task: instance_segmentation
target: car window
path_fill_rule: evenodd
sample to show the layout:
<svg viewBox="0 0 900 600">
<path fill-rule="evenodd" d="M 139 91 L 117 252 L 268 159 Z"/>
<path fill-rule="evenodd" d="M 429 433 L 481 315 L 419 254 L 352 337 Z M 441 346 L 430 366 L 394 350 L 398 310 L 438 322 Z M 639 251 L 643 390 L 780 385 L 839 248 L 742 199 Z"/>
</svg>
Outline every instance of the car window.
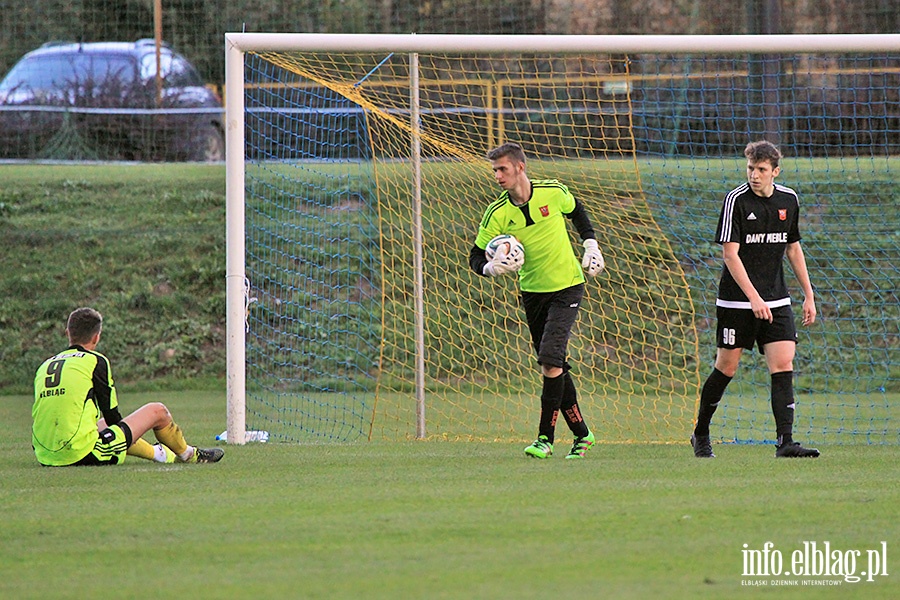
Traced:
<svg viewBox="0 0 900 600">
<path fill-rule="evenodd" d="M 160 54 L 160 70 L 166 88 L 181 88 L 203 85 L 202 79 L 190 63 L 179 55 L 164 51 Z M 155 77 L 156 67 L 156 57 L 155 52 L 144 56 L 141 61 L 142 78 L 149 81 Z"/>
<path fill-rule="evenodd" d="M 141 57 L 140 65 L 141 75 L 141 80 L 149 82 L 155 80 L 157 69 L 157 61 L 155 52 L 151 53 L 145 54 Z M 160 57 L 160 72 L 164 81 L 170 69 L 171 55 L 166 52 L 161 52 Z"/>
<path fill-rule="evenodd" d="M 115 82 L 124 86 L 133 85 L 135 77 L 135 69 L 133 61 L 130 57 L 121 55 L 98 55 L 87 53 L 70 53 L 28 57 L 19 62 L 10 72 L 4 80 L 0 89 L 6 91 L 14 89 L 28 89 L 36 91 L 50 91 L 64 89 L 77 83 L 94 82 Z"/>
<path fill-rule="evenodd" d="M 185 59 L 180 56 L 173 56 L 170 76 L 177 86 L 181 87 L 204 86 L 202 79 L 194 67 Z"/>
</svg>

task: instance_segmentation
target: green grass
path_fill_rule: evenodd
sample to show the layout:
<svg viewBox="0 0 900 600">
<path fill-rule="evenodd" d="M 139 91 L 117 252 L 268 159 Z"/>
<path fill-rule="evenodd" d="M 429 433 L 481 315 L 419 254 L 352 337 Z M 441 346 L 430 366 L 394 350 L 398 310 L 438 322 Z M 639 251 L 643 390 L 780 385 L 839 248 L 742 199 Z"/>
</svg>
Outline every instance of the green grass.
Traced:
<svg viewBox="0 0 900 600">
<path fill-rule="evenodd" d="M 742 585 L 742 545 L 759 550 L 767 540 L 788 556 L 806 541 L 864 551 L 888 542 L 888 578 L 831 588 L 778 588 L 779 597 L 900 598 L 894 563 L 900 507 L 896 445 L 860 446 L 853 437 L 815 439 L 825 454 L 818 461 L 775 461 L 771 445 L 715 445 L 716 461 L 695 461 L 686 445 L 598 445 L 583 462 L 563 461 L 564 443 L 551 461 L 526 461 L 520 443 L 389 442 L 340 444 L 273 444 L 230 447 L 220 465 L 168 466 L 133 461 L 114 469 L 41 469 L 30 448 L 30 398 L 26 395 L 37 364 L 63 343 L 62 323 L 73 306 L 91 303 L 108 315 L 102 350 L 112 357 L 124 412 L 152 399 L 167 402 L 193 443 L 209 444 L 225 427 L 223 327 L 224 299 L 224 180 L 221 166 L 14 166 L 0 168 L 0 296 L 1 333 L 0 417 L 0 598 L 86 598 L 106 586 L 123 598 L 502 598 L 595 597 L 623 598 L 754 597 L 767 592 Z M 834 377 L 824 388 L 850 386 L 863 400 L 844 406 L 839 396 L 821 393 L 800 397 L 797 432 L 813 414 L 835 429 L 851 418 L 896 442 L 896 369 L 889 353 L 896 349 L 896 297 L 865 306 L 883 311 L 838 321 L 847 306 L 823 293 L 821 346 L 841 352 L 829 362 L 803 357 L 816 367 L 799 377 Z M 883 355 L 867 350 L 858 358 L 833 336 L 825 318 L 863 332 L 886 322 Z M 871 301 L 869 266 L 829 270 L 817 264 L 818 280 L 828 290 L 853 281 Z M 874 362 L 891 368 L 884 394 L 858 385 L 873 378 L 852 370 Z M 722 185 L 710 180 L 692 204 L 672 205 L 674 213 L 709 214 L 699 198 L 720 198 Z M 866 222 L 862 211 L 834 201 L 832 224 Z M 863 185 L 889 216 L 897 201 L 886 184 Z M 746 389 L 743 400 L 759 418 L 770 419 L 766 399 Z M 597 401 L 584 403 L 602 432 L 604 413 Z M 810 262 L 838 255 L 823 245 Z M 732 395 L 725 404 L 736 408 L 742 404 Z M 888 265 L 879 254 L 872 265 Z"/>
<path fill-rule="evenodd" d="M 228 447 L 225 459 L 217 465 L 167 466 L 133 460 L 118 468 L 39 468 L 30 449 L 30 397 L 5 395 L 0 402 L 0 598 L 86 598 L 109 586 L 121 598 L 579 598 L 744 598 L 776 594 L 780 598 L 898 598 L 900 585 L 895 562 L 900 501 L 897 447 L 824 446 L 822 459 L 798 461 L 774 460 L 771 446 L 716 445 L 717 460 L 696 461 L 687 445 L 603 445 L 591 450 L 584 462 L 564 461 L 565 446 L 549 461 L 526 460 L 520 444 L 428 443 L 273 444 Z M 844 551 L 875 549 L 888 542 L 888 577 L 832 588 L 751 588 L 742 586 L 742 544 L 758 550 L 769 540 L 787 557 L 807 540 Z M 193 443 L 208 444 L 224 427 L 224 394 L 220 392 L 134 394 L 119 390 L 125 411 L 148 401 L 165 400 Z"/>
<path fill-rule="evenodd" d="M 217 385 L 223 375 L 224 357 L 224 171 L 220 165 L 10 165 L 0 167 L 0 295 L 0 329 L 8 341 L 0 351 L 5 368 L 0 375 L 0 390 L 27 394 L 35 367 L 62 341 L 66 315 L 77 306 L 92 305 L 105 314 L 107 331 L 116 332 L 105 341 L 105 350 L 116 358 L 118 378 L 152 389 L 162 381 L 169 390 L 177 381 L 191 380 L 190 387 Z"/>
</svg>

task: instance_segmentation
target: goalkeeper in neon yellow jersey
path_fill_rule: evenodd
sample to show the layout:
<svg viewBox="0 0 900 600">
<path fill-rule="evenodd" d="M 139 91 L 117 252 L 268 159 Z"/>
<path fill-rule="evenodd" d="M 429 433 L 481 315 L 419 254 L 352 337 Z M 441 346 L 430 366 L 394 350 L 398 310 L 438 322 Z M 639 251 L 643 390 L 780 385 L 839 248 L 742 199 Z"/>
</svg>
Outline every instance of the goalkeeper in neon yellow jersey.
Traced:
<svg viewBox="0 0 900 600">
<path fill-rule="evenodd" d="M 96 351 L 102 331 L 102 315 L 92 308 L 78 308 L 68 316 L 66 331 L 70 347 L 46 360 L 38 369 L 34 380 L 35 400 L 32 410 L 33 423 L 32 443 L 38 462 L 46 466 L 95 465 L 122 464 L 126 454 L 160 462 L 217 462 L 224 454 L 220 448 L 202 449 L 189 446 L 165 405 L 157 402 L 147 404 L 123 418 L 119 412 L 117 396 L 108 359 Z M 159 443 L 153 447 L 140 436 L 152 429 Z"/>
<path fill-rule="evenodd" d="M 513 272 L 515 268 L 500 251 L 490 260 L 484 252 L 488 242 L 499 234 L 512 234 L 524 247 L 525 261 L 518 273 L 521 296 L 532 341 L 543 376 L 540 419 L 537 439 L 525 449 L 525 454 L 535 458 L 546 458 L 552 455 L 556 422 L 560 409 L 575 438 L 574 446 L 565 458 L 581 458 L 596 439 L 585 422 L 577 401 L 577 393 L 567 360 L 567 345 L 585 290 L 585 276 L 595 276 L 604 269 L 604 260 L 598 246 L 590 219 L 581 202 L 575 199 L 566 186 L 556 180 L 531 180 L 526 173 L 526 159 L 521 146 L 508 142 L 487 153 L 497 182 L 503 190 L 499 197 L 488 206 L 481 221 L 469 261 L 472 269 L 479 275 L 494 277 Z M 584 255 L 580 264 L 573 250 L 565 220 L 571 220 L 583 241 Z"/>
</svg>

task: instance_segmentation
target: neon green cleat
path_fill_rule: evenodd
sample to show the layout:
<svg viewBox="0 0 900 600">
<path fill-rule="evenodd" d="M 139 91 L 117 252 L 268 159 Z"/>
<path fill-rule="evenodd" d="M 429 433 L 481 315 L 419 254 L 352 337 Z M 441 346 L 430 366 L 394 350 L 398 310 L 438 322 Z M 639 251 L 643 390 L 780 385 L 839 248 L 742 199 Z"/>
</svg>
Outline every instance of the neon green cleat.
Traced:
<svg viewBox="0 0 900 600">
<path fill-rule="evenodd" d="M 595 436 L 590 430 L 587 436 L 575 438 L 575 440 L 572 448 L 565 458 L 568 459 L 579 459 L 584 457 L 585 453 L 595 442 Z"/>
<path fill-rule="evenodd" d="M 553 445 L 548 440 L 550 439 L 545 435 L 540 435 L 533 443 L 524 449 L 525 454 L 533 458 L 544 459 L 550 457 L 553 451 Z"/>
</svg>

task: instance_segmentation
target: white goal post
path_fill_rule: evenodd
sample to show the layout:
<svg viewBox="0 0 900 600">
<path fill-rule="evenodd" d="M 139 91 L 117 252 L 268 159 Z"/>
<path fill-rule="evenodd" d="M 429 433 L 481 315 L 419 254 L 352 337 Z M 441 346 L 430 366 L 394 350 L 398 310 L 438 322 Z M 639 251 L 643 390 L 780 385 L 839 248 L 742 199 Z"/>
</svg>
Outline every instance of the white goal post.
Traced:
<svg viewBox="0 0 900 600">
<path fill-rule="evenodd" d="M 226 250 L 227 438 L 229 444 L 244 444 L 246 428 L 246 332 L 249 297 L 246 285 L 245 240 L 245 53 L 270 51 L 291 52 L 390 52 L 415 54 L 432 52 L 469 53 L 545 53 L 551 55 L 583 53 L 632 54 L 651 53 L 681 54 L 698 53 L 734 54 L 900 52 L 900 34 L 720 35 L 699 36 L 691 35 L 450 35 L 259 33 L 226 33 L 225 38 L 226 159 Z M 417 264 L 421 268 L 421 257 L 417 257 Z"/>
</svg>

